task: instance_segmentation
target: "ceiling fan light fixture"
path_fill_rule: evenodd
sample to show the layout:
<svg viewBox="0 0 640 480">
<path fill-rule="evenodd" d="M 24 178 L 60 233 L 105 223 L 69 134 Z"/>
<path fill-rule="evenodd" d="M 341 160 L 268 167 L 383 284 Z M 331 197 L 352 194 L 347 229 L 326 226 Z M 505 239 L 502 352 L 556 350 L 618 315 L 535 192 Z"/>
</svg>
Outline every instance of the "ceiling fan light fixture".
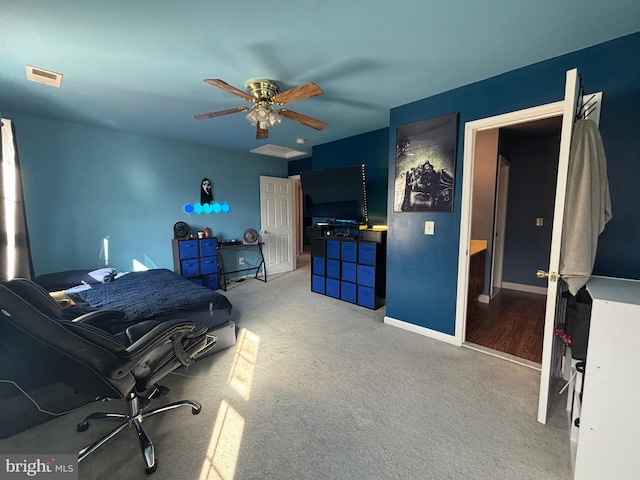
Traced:
<svg viewBox="0 0 640 480">
<path fill-rule="evenodd" d="M 239 112 L 248 112 L 245 117 L 250 124 L 256 128 L 256 139 L 260 140 L 268 138 L 268 129 L 281 122 L 284 117 L 320 131 L 326 127 L 327 123 L 287 109 L 276 109 L 275 105 L 283 105 L 296 101 L 317 96 L 324 92 L 312 81 L 279 93 L 278 85 L 274 81 L 263 79 L 252 79 L 247 82 L 246 87 L 247 92 L 238 89 L 219 79 L 204 79 L 206 83 L 253 103 L 252 107 L 240 107 L 194 115 L 197 120 L 212 118 Z"/>
<path fill-rule="evenodd" d="M 247 121 L 252 125 L 255 126 L 259 123 L 260 128 L 265 129 L 272 127 L 281 122 L 282 120 L 281 116 L 271 106 L 265 105 L 259 105 L 252 109 L 246 116 Z"/>
<path fill-rule="evenodd" d="M 256 126 L 258 122 L 260 119 L 256 110 L 257 109 L 251 109 L 247 115 L 246 116 L 247 121 L 253 126 Z"/>
<path fill-rule="evenodd" d="M 275 110 L 271 109 L 268 116 L 268 123 L 272 126 L 281 123 L 282 119 L 281 117 Z"/>
</svg>

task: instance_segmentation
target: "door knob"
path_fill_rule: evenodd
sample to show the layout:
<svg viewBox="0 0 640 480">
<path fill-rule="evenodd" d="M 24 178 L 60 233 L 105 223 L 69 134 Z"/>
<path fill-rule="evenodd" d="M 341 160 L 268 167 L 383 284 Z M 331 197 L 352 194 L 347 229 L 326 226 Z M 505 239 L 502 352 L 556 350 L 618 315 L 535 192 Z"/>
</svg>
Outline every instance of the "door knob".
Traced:
<svg viewBox="0 0 640 480">
<path fill-rule="evenodd" d="M 555 282 L 556 282 L 558 278 L 558 274 L 555 272 L 547 272 L 543 270 L 537 270 L 535 275 L 539 278 L 544 278 L 548 277 L 550 281 Z"/>
</svg>

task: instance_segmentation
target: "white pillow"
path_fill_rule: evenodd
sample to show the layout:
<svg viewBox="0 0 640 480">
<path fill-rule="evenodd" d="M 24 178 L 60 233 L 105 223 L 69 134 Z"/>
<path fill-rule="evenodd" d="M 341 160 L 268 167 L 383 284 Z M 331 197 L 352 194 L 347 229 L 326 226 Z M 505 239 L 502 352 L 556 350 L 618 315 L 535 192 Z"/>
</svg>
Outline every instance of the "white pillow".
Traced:
<svg viewBox="0 0 640 480">
<path fill-rule="evenodd" d="M 97 281 L 101 283 L 105 283 L 110 281 L 114 279 L 116 268 L 100 268 L 102 269 L 93 270 L 87 274 Z"/>
</svg>

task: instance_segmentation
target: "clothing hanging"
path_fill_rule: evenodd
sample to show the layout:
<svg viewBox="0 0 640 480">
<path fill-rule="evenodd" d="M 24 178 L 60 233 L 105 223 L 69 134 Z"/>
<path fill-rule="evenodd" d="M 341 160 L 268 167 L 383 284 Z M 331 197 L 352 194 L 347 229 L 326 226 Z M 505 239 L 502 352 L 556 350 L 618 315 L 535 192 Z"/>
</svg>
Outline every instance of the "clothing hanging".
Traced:
<svg viewBox="0 0 640 480">
<path fill-rule="evenodd" d="M 579 119 L 574 123 L 569 162 L 563 229 L 563 237 L 560 255 L 559 275 L 567 282 L 571 294 L 575 295 L 581 287 L 585 285 L 593 270 L 599 236 L 612 216 L 605 151 L 597 124 L 592 119 Z"/>
</svg>

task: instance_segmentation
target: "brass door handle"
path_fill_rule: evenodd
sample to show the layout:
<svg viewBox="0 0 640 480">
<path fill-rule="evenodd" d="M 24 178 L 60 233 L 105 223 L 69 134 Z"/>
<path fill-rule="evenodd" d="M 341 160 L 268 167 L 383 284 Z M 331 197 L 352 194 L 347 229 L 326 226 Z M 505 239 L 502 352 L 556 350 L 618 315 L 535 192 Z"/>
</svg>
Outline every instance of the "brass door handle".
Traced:
<svg viewBox="0 0 640 480">
<path fill-rule="evenodd" d="M 556 282 L 558 278 L 558 274 L 555 272 L 547 272 L 543 270 L 537 270 L 535 275 L 539 278 L 546 278 L 548 277 L 550 281 Z"/>
</svg>

